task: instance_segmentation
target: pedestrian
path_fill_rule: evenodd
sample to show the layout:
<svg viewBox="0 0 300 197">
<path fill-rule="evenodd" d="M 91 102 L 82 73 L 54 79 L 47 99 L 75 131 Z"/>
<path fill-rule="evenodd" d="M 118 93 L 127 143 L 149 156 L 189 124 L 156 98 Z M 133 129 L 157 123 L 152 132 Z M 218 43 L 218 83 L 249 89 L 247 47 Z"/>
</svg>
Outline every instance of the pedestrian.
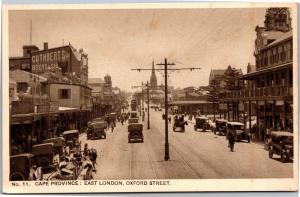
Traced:
<svg viewBox="0 0 300 197">
<path fill-rule="evenodd" d="M 229 130 L 228 137 L 228 145 L 230 149 L 231 152 L 234 152 L 234 146 L 236 138 L 236 134 L 234 130 L 230 129 L 232 130 Z"/>
<path fill-rule="evenodd" d="M 171 124 L 171 116 L 168 117 L 169 124 Z"/>
<path fill-rule="evenodd" d="M 124 120 L 122 116 L 121 116 L 120 120 L 122 125 L 124 124 Z"/>
<path fill-rule="evenodd" d="M 86 143 L 85 142 L 84 150 L 83 154 L 85 155 L 83 156 L 88 156 L 89 154 L 88 144 Z"/>
<path fill-rule="evenodd" d="M 257 127 L 256 123 L 252 126 L 251 131 L 251 133 L 252 137 L 251 135 L 252 139 L 255 139 L 255 136 L 257 131 Z"/>
<path fill-rule="evenodd" d="M 111 130 L 112 133 L 114 129 L 114 124 L 113 122 L 110 124 Z"/>
</svg>

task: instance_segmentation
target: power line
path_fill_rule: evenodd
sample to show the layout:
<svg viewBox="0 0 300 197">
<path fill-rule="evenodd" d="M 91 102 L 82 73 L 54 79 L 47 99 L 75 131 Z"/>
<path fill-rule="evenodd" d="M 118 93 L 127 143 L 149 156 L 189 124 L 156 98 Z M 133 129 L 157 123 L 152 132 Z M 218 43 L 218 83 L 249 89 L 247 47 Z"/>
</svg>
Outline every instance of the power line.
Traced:
<svg viewBox="0 0 300 197">
<path fill-rule="evenodd" d="M 163 66 L 165 67 L 163 68 L 157 68 L 153 70 L 164 70 L 165 82 L 165 123 L 165 151 L 164 160 L 167 161 L 170 159 L 169 152 L 169 148 L 168 129 L 168 74 L 167 72 L 171 70 L 172 71 L 189 70 L 191 71 L 201 69 L 200 67 L 195 67 L 177 68 L 168 68 L 168 66 L 172 66 L 176 64 L 175 63 L 167 61 L 167 58 L 165 58 L 164 62 L 156 64 L 156 65 Z M 138 68 L 134 69 L 130 69 L 132 70 L 140 72 L 143 71 L 151 71 L 154 69 L 142 68 Z M 149 88 L 147 88 L 147 91 L 149 91 Z M 148 114 L 149 112 L 149 106 L 148 108 Z M 149 101 L 148 99 L 148 103 L 149 105 Z M 148 86 L 148 81 L 147 84 Z"/>
</svg>

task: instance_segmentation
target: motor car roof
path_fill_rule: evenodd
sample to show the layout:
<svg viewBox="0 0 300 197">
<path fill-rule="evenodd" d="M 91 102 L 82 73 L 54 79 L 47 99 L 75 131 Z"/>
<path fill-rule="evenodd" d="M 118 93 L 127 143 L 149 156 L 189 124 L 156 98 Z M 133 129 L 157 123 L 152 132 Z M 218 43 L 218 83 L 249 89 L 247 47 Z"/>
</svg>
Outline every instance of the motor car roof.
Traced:
<svg viewBox="0 0 300 197">
<path fill-rule="evenodd" d="M 227 122 L 227 124 L 238 126 L 244 126 L 244 124 L 239 122 Z"/>
<path fill-rule="evenodd" d="M 221 122 L 229 122 L 225 119 L 216 119 L 216 121 Z"/>
<path fill-rule="evenodd" d="M 10 156 L 10 159 L 16 158 L 23 157 L 31 158 L 35 156 L 34 155 L 30 153 L 23 153 L 19 154 Z"/>
<path fill-rule="evenodd" d="M 272 131 L 271 134 L 273 136 L 279 136 L 277 137 L 282 136 L 291 136 L 292 138 L 293 134 L 293 133 L 286 131 Z"/>
<path fill-rule="evenodd" d="M 68 131 L 64 131 L 63 134 L 63 135 L 72 134 L 78 133 L 78 130 L 66 130 Z"/>
</svg>

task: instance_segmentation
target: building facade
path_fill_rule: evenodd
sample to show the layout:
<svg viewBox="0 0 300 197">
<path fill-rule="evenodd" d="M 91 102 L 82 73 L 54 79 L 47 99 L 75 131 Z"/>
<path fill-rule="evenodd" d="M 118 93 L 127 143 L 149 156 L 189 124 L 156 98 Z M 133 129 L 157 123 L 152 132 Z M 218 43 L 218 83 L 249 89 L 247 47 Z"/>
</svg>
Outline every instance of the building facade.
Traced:
<svg viewBox="0 0 300 197">
<path fill-rule="evenodd" d="M 255 50 L 254 54 L 256 61 L 256 67 L 255 71 L 246 74 L 238 78 L 238 80 L 243 82 L 242 90 L 227 92 L 225 102 L 232 111 L 239 112 L 239 104 L 243 102 L 243 106 L 247 106 L 244 112 L 244 122 L 249 121 L 249 129 L 251 125 L 256 124 L 258 129 L 256 135 L 259 140 L 264 140 L 268 128 L 272 130 L 293 130 L 293 36 L 290 27 L 289 11 L 285 8 L 271 8 L 267 10 L 266 17 L 265 27 L 259 29 L 265 29 L 266 35 L 270 35 L 268 31 L 278 31 L 280 36 L 274 40 L 272 39 L 262 44 L 257 41 L 261 39 L 261 35 L 257 35 Z M 276 20 L 279 15 L 286 20 Z M 238 119 L 234 117 L 229 117 L 229 119 Z M 256 116 L 254 122 L 252 116 Z M 247 113 L 247 117 L 245 119 L 245 113 Z"/>
</svg>

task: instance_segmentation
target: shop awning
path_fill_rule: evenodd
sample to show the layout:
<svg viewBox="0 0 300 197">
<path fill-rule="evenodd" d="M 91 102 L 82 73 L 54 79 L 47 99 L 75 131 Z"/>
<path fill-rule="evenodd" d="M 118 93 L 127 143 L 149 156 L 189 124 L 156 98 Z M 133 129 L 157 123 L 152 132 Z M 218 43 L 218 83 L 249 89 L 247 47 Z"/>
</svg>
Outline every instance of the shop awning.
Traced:
<svg viewBox="0 0 300 197">
<path fill-rule="evenodd" d="M 206 104 L 211 103 L 211 102 L 204 100 L 194 100 L 190 101 L 174 101 L 169 103 L 169 105 L 191 105 L 202 104 Z"/>
<path fill-rule="evenodd" d="M 262 74 L 271 72 L 283 69 L 290 67 L 292 67 L 293 62 L 289 62 L 289 63 L 282 64 L 277 66 L 270 67 L 250 73 L 240 76 L 239 79 L 246 79 L 244 80 L 249 79 L 254 78 L 254 77 Z"/>
</svg>

